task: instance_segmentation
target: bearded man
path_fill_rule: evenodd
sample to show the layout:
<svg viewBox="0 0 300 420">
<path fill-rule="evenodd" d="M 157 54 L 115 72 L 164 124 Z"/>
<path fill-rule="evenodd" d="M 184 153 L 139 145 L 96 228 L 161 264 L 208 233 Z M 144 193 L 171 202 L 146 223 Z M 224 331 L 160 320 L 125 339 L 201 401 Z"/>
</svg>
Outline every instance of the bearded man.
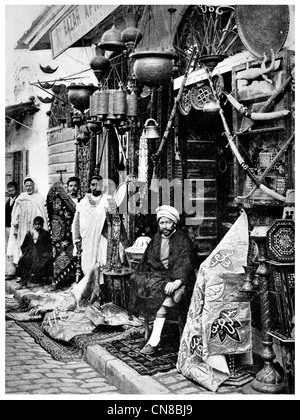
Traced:
<svg viewBox="0 0 300 420">
<path fill-rule="evenodd" d="M 82 250 L 81 262 L 82 270 L 84 275 L 93 270 L 97 261 L 102 266 L 106 264 L 107 242 L 105 231 L 107 231 L 106 219 L 107 203 L 107 194 L 102 194 L 102 176 L 95 175 L 90 178 L 90 189 L 77 205 L 75 214 L 72 225 L 72 234 L 74 247 L 74 251 L 81 252 Z"/>
<path fill-rule="evenodd" d="M 191 240 L 184 231 L 178 228 L 178 224 L 180 219 L 178 211 L 173 206 L 163 205 L 156 209 L 158 226 L 158 231 L 154 236 L 148 245 L 143 257 L 137 267 L 132 279 L 129 309 L 129 314 L 141 315 L 147 318 L 155 315 L 152 333 L 149 340 L 141 351 L 144 354 L 151 354 L 155 352 L 160 342 L 161 335 L 168 311 L 168 309 L 177 305 L 179 312 L 184 323 L 185 321 L 195 279 L 194 260 L 194 254 L 193 245 Z"/>
</svg>

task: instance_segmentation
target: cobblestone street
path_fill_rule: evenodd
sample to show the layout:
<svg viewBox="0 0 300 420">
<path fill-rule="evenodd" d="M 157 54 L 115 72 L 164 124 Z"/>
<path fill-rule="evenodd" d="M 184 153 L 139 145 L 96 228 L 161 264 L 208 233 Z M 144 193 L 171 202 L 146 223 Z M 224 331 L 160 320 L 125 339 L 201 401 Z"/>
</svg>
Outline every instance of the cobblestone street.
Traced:
<svg viewBox="0 0 300 420">
<path fill-rule="evenodd" d="M 82 359 L 75 361 L 65 363 L 54 360 L 32 337 L 13 321 L 7 319 L 6 324 L 5 363 L 5 394 L 12 394 L 99 394 L 103 395 L 114 394 L 121 394 L 117 388 L 109 383 L 105 378 Z"/>
</svg>

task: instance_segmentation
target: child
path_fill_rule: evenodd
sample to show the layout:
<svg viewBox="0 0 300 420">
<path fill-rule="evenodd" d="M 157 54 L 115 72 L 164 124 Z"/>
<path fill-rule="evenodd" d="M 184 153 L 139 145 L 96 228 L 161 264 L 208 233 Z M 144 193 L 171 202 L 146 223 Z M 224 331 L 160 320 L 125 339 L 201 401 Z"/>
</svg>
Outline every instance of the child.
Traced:
<svg viewBox="0 0 300 420">
<path fill-rule="evenodd" d="M 33 221 L 33 229 L 28 231 L 21 246 L 22 255 L 18 263 L 18 274 L 21 278 L 20 283 L 20 288 L 26 287 L 33 276 L 34 278 L 34 283 L 43 283 L 51 276 L 53 276 L 53 258 L 51 237 L 49 232 L 43 229 L 44 219 L 40 216 L 36 216 Z"/>
</svg>

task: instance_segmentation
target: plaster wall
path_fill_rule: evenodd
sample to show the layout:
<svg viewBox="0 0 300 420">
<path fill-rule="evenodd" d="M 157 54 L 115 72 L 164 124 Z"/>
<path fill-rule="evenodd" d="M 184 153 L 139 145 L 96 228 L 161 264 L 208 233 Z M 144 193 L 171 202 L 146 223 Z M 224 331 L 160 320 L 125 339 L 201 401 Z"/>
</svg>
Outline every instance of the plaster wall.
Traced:
<svg viewBox="0 0 300 420">
<path fill-rule="evenodd" d="M 32 95 L 35 99 L 34 104 L 41 109 L 32 116 L 26 116 L 21 126 L 17 127 L 16 122 L 8 119 L 6 131 L 5 153 L 10 153 L 23 150 L 28 150 L 28 171 L 31 176 L 36 179 L 40 191 L 45 197 L 53 180 L 53 176 L 48 176 L 52 173 L 49 169 L 49 138 L 52 132 L 48 130 L 49 117 L 46 112 L 50 110 L 50 104 L 43 103 L 38 97 L 45 98 L 53 98 L 51 89 L 45 91 L 38 87 L 38 81 L 43 82 L 57 80 L 56 85 L 63 83 L 68 86 L 71 82 L 88 84 L 89 83 L 97 84 L 97 80 L 91 70 L 86 71 L 89 67 L 89 63 L 94 54 L 92 47 L 84 48 L 71 48 L 53 61 L 51 50 L 30 51 L 26 50 L 15 50 L 6 54 L 5 106 L 9 106 L 27 102 Z M 51 74 L 44 73 L 39 66 L 45 67 L 50 66 L 55 72 Z M 55 166 L 55 158 L 60 164 L 61 155 L 51 156 L 51 162 L 53 169 Z M 68 81 L 58 80 L 74 75 L 80 78 Z M 73 137 L 69 132 L 74 129 L 64 129 L 62 124 L 60 131 L 68 131 L 68 139 Z M 6 181 L 11 178 L 6 167 Z M 69 164 L 68 172 L 74 172 Z M 62 133 L 62 142 L 65 137 Z M 71 157 L 74 159 L 74 152 Z"/>
</svg>

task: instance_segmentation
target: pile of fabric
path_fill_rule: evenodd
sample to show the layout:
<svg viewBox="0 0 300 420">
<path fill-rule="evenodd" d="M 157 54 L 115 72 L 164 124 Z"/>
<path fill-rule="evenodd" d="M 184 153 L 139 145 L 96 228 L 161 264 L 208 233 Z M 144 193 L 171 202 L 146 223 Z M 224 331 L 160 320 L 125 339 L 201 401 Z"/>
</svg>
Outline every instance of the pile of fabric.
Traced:
<svg viewBox="0 0 300 420">
<path fill-rule="evenodd" d="M 106 326 L 121 326 L 125 329 L 127 328 L 140 326 L 141 322 L 135 317 L 129 319 L 128 312 L 110 302 L 102 305 L 99 299 L 99 268 L 97 265 L 93 271 L 84 276 L 82 280 L 78 283 L 73 285 L 66 293 L 58 295 L 56 299 L 54 299 L 52 308 L 49 307 L 49 300 L 37 305 L 31 310 L 33 314 L 47 311 L 42 324 L 42 329 L 51 337 L 56 340 L 69 341 L 74 337 L 81 334 L 87 334 L 92 332 L 101 325 Z"/>
</svg>

